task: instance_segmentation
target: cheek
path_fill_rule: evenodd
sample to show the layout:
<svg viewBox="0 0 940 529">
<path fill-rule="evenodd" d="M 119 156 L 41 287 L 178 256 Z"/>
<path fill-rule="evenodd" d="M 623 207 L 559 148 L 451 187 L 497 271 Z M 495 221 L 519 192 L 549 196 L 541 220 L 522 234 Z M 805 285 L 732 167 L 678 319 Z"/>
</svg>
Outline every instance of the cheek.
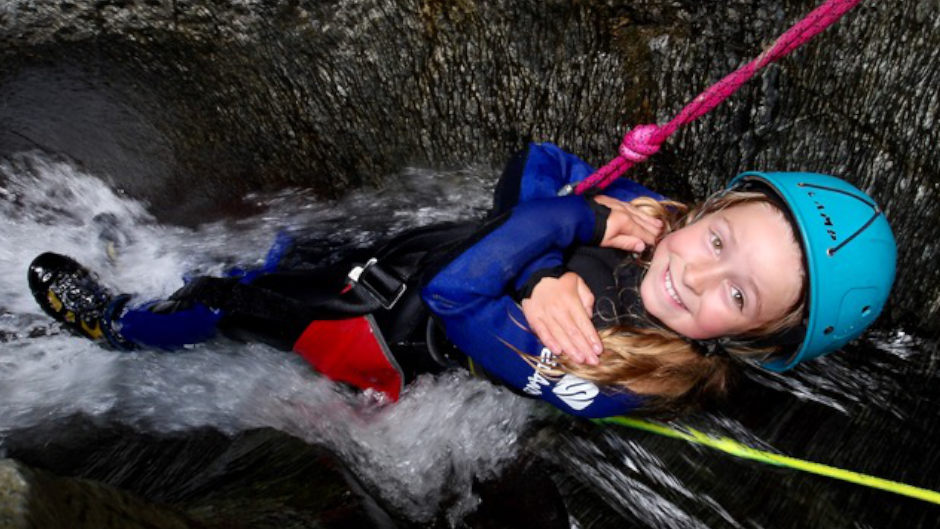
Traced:
<svg viewBox="0 0 940 529">
<path fill-rule="evenodd" d="M 668 251 L 672 251 L 672 249 L 676 235 L 676 232 L 672 232 L 666 236 L 660 241 L 655 250 L 654 255 L 654 259 L 656 256 L 665 255 Z"/>
<path fill-rule="evenodd" d="M 705 319 L 699 318 L 696 323 L 697 323 L 700 330 L 705 337 L 715 337 L 727 335 L 729 327 L 728 322 L 715 318 L 709 318 Z"/>
<path fill-rule="evenodd" d="M 674 250 L 683 248 L 696 238 L 698 232 L 700 231 L 698 222 L 672 232 L 664 238 L 662 242 L 666 244 L 670 248 Z"/>
<path fill-rule="evenodd" d="M 695 319 L 697 325 L 702 332 L 710 336 L 720 336 L 737 331 L 740 324 L 740 317 L 734 313 L 719 299 L 712 297 L 705 299 Z"/>
</svg>

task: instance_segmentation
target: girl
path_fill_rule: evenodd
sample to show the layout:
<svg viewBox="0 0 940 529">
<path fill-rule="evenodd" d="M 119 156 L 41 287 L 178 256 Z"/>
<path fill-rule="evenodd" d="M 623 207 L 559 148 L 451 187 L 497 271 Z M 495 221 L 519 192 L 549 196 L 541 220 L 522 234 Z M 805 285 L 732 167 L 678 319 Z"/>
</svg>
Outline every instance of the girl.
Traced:
<svg viewBox="0 0 940 529">
<path fill-rule="evenodd" d="M 896 248 L 885 217 L 867 195 L 838 178 L 808 173 L 745 173 L 732 180 L 727 189 L 691 210 L 624 179 L 595 197 L 555 196 L 557 190 L 591 173 L 586 163 L 550 144 L 541 144 L 512 161 L 498 187 L 494 214 L 481 226 L 456 224 L 413 230 L 377 248 L 350 257 L 357 265 L 320 270 L 290 269 L 290 261 L 304 261 L 276 244 L 262 269 L 219 278 L 201 277 L 165 300 L 136 305 L 128 295 L 113 296 L 86 270 L 67 257 L 49 253 L 39 256 L 29 268 L 29 284 L 42 309 L 76 332 L 123 350 L 140 346 L 175 349 L 210 338 L 219 330 L 241 339 L 255 339 L 299 353 L 325 376 L 397 399 L 404 384 L 420 373 L 458 364 L 578 416 L 599 417 L 644 410 L 681 410 L 723 392 L 734 361 L 753 358 L 770 370 L 783 370 L 841 347 L 871 324 L 883 306 L 893 280 Z"/>
</svg>

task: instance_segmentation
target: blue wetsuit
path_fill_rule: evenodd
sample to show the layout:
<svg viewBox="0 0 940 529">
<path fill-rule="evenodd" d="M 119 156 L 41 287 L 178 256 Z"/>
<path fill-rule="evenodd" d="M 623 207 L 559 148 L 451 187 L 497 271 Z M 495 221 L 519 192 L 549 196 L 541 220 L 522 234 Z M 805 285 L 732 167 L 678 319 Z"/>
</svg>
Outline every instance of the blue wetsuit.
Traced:
<svg viewBox="0 0 940 529">
<path fill-rule="evenodd" d="M 411 342 L 415 333 L 397 333 L 398 327 L 411 327 L 427 319 L 425 303 L 444 327 L 447 339 L 490 375 L 520 393 L 550 402 L 565 412 L 590 418 L 626 413 L 641 405 L 641 398 L 624 390 L 603 388 L 570 375 L 555 378 L 544 376 L 536 366 L 552 363 L 551 353 L 529 332 L 515 296 L 540 277 L 571 265 L 572 248 L 597 243 L 606 226 L 605 208 L 578 196 L 556 197 L 557 190 L 567 184 L 582 180 L 594 170 L 585 162 L 551 144 L 530 145 L 519 178 L 501 195 L 505 212 L 480 230 L 461 228 L 442 232 L 451 238 L 469 238 L 476 241 L 446 265 L 429 267 L 437 273 L 416 273 L 424 283 L 420 299 L 414 295 L 391 310 L 379 309 L 370 312 L 378 320 L 391 322 L 378 328 L 399 364 L 405 364 L 394 344 Z M 346 268 L 330 279 L 290 275 L 294 272 L 275 272 L 276 250 L 263 271 L 232 278 L 202 278 L 164 302 L 154 302 L 121 311 L 116 327 L 124 339 L 139 345 L 175 349 L 211 338 L 219 325 L 241 331 L 254 326 L 255 335 L 288 350 L 313 320 L 335 319 L 344 298 L 332 290 L 327 294 L 328 304 L 310 303 L 313 294 L 297 294 L 298 285 L 333 284 L 345 277 Z M 626 201 L 641 196 L 662 197 L 635 183 L 621 178 L 604 193 Z M 603 295 L 588 281 L 598 300 Z M 243 314 L 245 305 L 250 308 L 248 317 Z"/>
<path fill-rule="evenodd" d="M 448 338 L 487 372 L 512 388 L 549 402 L 567 413 L 585 417 L 600 417 L 627 413 L 641 405 L 641 398 L 624 390 L 601 387 L 569 374 L 562 377 L 546 377 L 540 369 L 553 361 L 553 356 L 530 331 L 513 292 L 542 270 L 556 269 L 564 264 L 566 251 L 575 246 L 596 244 L 605 232 L 606 217 L 598 219 L 598 208 L 581 196 L 554 197 L 555 192 L 564 185 L 582 179 L 593 171 L 586 163 L 550 144 L 531 146 L 523 176 L 519 203 L 503 222 L 440 271 L 424 288 L 422 294 L 426 303 L 443 324 Z M 662 197 L 633 182 L 622 180 L 604 193 L 623 200 L 630 200 L 639 196 Z M 521 355 L 529 355 L 529 362 Z"/>
</svg>

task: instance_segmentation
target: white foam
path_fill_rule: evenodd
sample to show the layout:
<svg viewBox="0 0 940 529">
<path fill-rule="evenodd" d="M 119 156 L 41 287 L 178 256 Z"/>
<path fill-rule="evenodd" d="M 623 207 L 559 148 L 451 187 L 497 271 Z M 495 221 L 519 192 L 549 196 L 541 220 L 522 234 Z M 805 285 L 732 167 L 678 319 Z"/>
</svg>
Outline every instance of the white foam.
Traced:
<svg viewBox="0 0 940 529">
<path fill-rule="evenodd" d="M 112 191 L 102 181 L 66 163 L 32 153 L 0 161 L 0 292 L 3 302 L 0 330 L 19 337 L 1 345 L 0 372 L 0 433 L 60 419 L 76 413 L 109 417 L 143 429 L 168 432 L 208 425 L 230 433 L 253 427 L 272 427 L 314 443 L 324 443 L 341 455 L 361 478 L 401 512 L 417 520 L 431 520 L 449 497 L 465 498 L 454 512 L 463 512 L 474 504 L 470 488 L 474 476 L 491 475 L 501 462 L 515 453 L 517 436 L 527 420 L 531 404 L 496 387 L 458 373 L 419 379 L 396 405 L 382 406 L 367 395 L 356 395 L 315 374 L 301 358 L 260 345 L 245 345 L 219 339 L 173 355 L 148 351 L 121 353 L 103 350 L 91 342 L 64 333 L 28 338 L 29 329 L 51 325 L 32 300 L 25 281 L 26 266 L 35 255 L 49 249 L 70 255 L 94 270 L 115 290 L 147 297 L 164 296 L 180 286 L 183 273 L 196 269 L 219 273 L 227 263 L 259 264 L 276 232 L 285 226 L 327 239 L 364 244 L 409 226 L 465 217 L 487 206 L 489 190 L 479 184 L 493 175 L 473 169 L 444 175 L 411 169 L 399 177 L 404 185 L 395 190 L 354 193 L 341 202 L 322 202 L 297 189 L 270 197 L 253 197 L 265 211 L 257 217 L 209 224 L 193 230 L 157 223 L 140 203 Z M 93 218 L 106 213 L 128 239 L 115 263 L 109 261 Z M 441 180 L 455 184 L 456 191 L 446 193 Z"/>
</svg>

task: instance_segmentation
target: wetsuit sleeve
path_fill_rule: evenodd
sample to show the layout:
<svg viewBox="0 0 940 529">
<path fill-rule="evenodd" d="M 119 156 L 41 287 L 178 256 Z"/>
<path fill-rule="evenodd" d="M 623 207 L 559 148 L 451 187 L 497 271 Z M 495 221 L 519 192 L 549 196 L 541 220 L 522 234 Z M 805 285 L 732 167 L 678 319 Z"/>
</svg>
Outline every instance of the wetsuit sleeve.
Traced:
<svg viewBox="0 0 940 529">
<path fill-rule="evenodd" d="M 442 269 L 423 289 L 422 296 L 443 325 L 449 339 L 485 370 L 511 387 L 526 394 L 543 399 L 568 413 L 586 417 L 599 417 L 628 412 L 637 406 L 638 400 L 633 394 L 605 390 L 571 375 L 555 379 L 543 376 L 542 370 L 552 357 L 529 329 L 520 308 L 509 294 L 519 270 L 546 252 L 562 250 L 573 244 L 591 244 L 598 231 L 594 210 L 583 197 L 570 196 L 526 202 L 513 209 L 508 219 Z"/>
<path fill-rule="evenodd" d="M 520 301 L 530 296 L 531 292 L 540 280 L 546 277 L 559 277 L 566 272 L 564 264 L 565 256 L 561 249 L 551 248 L 525 266 L 515 280 L 514 289 L 514 299 Z M 603 239 L 608 219 L 611 212 L 609 208 L 592 200 L 588 199 L 588 205 L 594 213 L 594 233 L 591 239 L 591 244 L 599 244 Z"/>
<path fill-rule="evenodd" d="M 566 185 L 580 182 L 595 172 L 592 166 L 575 155 L 567 152 L 553 144 L 546 142 L 538 144 L 534 143 L 529 145 L 524 166 L 520 180 L 518 198 L 520 203 L 536 199 L 556 196 L 559 190 Z M 624 201 L 629 201 L 640 196 L 647 196 L 663 201 L 663 196 L 627 178 L 620 177 L 604 190 L 605 194 Z"/>
<path fill-rule="evenodd" d="M 542 198 L 548 198 L 556 196 L 559 190 L 567 184 L 580 181 L 594 172 L 593 168 L 575 155 L 567 152 L 552 144 L 547 142 L 539 144 L 530 144 L 521 179 L 519 197 L 520 203 Z"/>
<path fill-rule="evenodd" d="M 593 167 L 573 154 L 566 152 L 553 143 L 531 143 L 526 150 L 526 155 L 518 185 L 518 197 L 519 203 L 555 197 L 560 189 L 566 185 L 579 182 L 594 172 Z M 541 277 L 558 277 L 564 271 L 562 267 L 564 257 L 561 250 L 553 249 L 546 252 L 525 265 L 519 267 L 514 286 L 516 299 L 524 299 Z M 661 201 L 664 197 L 626 178 L 619 178 L 602 193 L 624 201 L 629 201 L 641 196 L 649 196 Z"/>
</svg>

